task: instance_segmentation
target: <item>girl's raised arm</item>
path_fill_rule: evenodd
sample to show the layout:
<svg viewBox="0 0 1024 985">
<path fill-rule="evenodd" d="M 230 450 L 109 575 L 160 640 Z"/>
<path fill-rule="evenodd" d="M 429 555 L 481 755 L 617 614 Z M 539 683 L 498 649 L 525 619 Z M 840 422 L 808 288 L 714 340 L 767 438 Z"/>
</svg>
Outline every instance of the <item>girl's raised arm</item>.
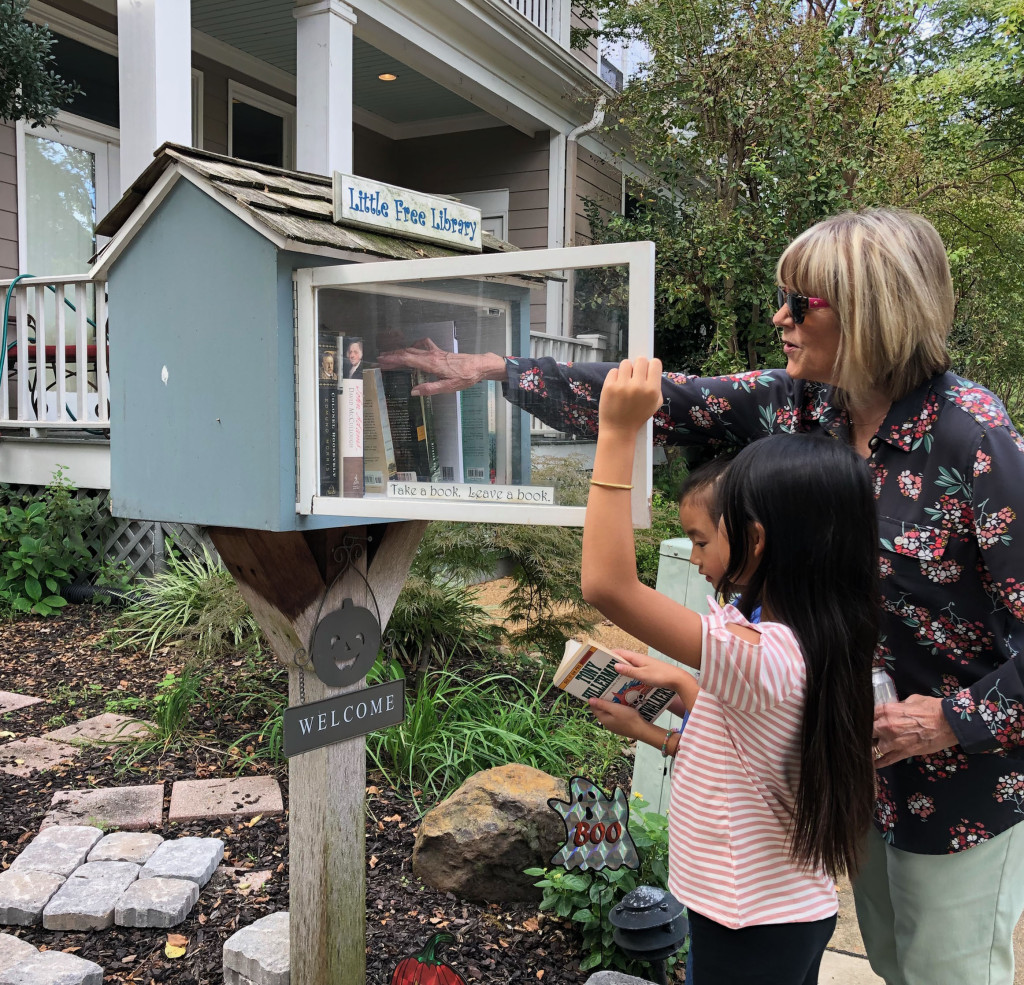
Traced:
<svg viewBox="0 0 1024 985">
<path fill-rule="evenodd" d="M 700 667 L 702 624 L 697 614 L 643 584 L 637 577 L 634 540 L 629 507 L 629 494 L 637 435 L 649 417 L 662 405 L 661 361 L 641 358 L 632 363 L 627 359 L 608 373 L 600 398 L 597 448 L 583 534 L 582 587 L 585 598 L 622 629 L 674 659 L 695 667 Z"/>
</svg>

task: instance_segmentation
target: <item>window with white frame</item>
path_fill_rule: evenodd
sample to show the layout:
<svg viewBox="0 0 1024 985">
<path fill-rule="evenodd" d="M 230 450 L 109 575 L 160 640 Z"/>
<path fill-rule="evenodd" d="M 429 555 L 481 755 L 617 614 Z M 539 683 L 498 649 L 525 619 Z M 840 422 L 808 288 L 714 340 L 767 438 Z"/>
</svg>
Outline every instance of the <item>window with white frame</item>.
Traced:
<svg viewBox="0 0 1024 985">
<path fill-rule="evenodd" d="M 295 152 L 295 107 L 232 80 L 228 84 L 229 111 L 228 128 L 228 152 L 231 156 L 267 165 L 288 168 L 293 167 Z"/>
</svg>

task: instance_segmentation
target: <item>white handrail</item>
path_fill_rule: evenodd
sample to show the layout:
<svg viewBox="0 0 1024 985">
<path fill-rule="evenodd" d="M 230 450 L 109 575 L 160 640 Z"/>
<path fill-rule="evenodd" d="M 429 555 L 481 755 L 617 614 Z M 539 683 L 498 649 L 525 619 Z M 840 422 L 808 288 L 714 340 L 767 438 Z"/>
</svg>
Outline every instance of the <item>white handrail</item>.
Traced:
<svg viewBox="0 0 1024 985">
<path fill-rule="evenodd" d="M 106 325 L 106 283 L 94 281 L 84 274 L 0 280 L 2 298 L 14 282 L 7 324 L 0 327 L 5 354 L 0 382 L 0 427 L 35 429 L 103 429 L 109 425 L 109 383 L 107 378 Z M 90 309 L 95 309 L 95 318 L 89 319 Z"/>
</svg>

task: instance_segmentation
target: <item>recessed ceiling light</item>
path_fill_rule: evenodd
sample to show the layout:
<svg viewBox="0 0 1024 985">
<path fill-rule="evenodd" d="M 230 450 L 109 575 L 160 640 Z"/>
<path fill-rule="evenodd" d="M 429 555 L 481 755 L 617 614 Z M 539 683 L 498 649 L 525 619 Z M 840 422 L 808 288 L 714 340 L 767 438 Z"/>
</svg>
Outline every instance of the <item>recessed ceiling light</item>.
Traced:
<svg viewBox="0 0 1024 985">
<path fill-rule="evenodd" d="M 387 72 L 378 75 L 379 80 L 388 82 L 396 80 L 398 76 L 395 74 Z"/>
</svg>

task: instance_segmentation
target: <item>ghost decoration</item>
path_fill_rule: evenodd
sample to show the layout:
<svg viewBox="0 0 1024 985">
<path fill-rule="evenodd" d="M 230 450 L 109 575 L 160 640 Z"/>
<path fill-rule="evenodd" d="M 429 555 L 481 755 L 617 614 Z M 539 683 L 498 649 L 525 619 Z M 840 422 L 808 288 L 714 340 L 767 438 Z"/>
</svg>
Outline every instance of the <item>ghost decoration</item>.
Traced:
<svg viewBox="0 0 1024 985">
<path fill-rule="evenodd" d="M 550 865 L 570 869 L 639 868 L 639 857 L 628 830 L 629 803 L 626 793 L 620 788 L 615 789 L 613 796 L 609 796 L 591 780 L 580 776 L 571 778 L 569 803 L 553 798 L 548 801 L 549 806 L 558 813 L 565 823 L 566 841 L 552 858 Z"/>
</svg>

